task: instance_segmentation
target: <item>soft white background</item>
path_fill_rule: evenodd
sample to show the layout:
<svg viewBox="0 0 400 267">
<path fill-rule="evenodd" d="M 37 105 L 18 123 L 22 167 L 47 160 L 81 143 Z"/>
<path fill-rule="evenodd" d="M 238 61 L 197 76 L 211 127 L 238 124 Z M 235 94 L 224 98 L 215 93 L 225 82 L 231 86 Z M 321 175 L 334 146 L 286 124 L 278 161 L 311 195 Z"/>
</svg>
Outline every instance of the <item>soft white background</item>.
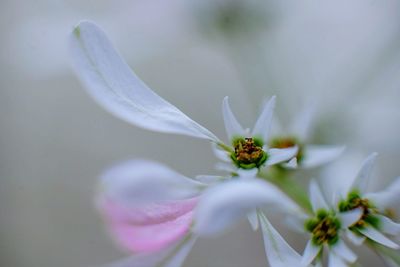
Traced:
<svg viewBox="0 0 400 267">
<path fill-rule="evenodd" d="M 67 48 L 67 35 L 80 19 L 93 19 L 103 28 L 140 77 L 158 93 L 219 136 L 224 137 L 220 107 L 222 98 L 229 94 L 234 111 L 245 125 L 251 126 L 263 99 L 275 93 L 278 97 L 278 113 L 284 123 L 310 99 L 317 102 L 320 109 L 315 140 L 328 143 L 346 144 L 356 170 L 361 159 L 374 150 L 380 153 L 376 187 L 381 188 L 400 173 L 398 162 L 400 154 L 400 110 L 398 102 L 400 98 L 400 3 L 394 0 L 310 1 L 250 1 L 256 5 L 261 5 L 270 16 L 257 31 L 227 40 L 215 32 L 206 34 L 196 22 L 195 16 L 208 19 L 207 8 L 201 9 L 187 1 L 136 0 L 132 1 L 114 0 L 63 1 L 59 0 L 1 0 L 0 5 L 0 28 L 1 34 L 0 59 L 0 266 L 19 267 L 54 267 L 93 266 L 115 260 L 125 255 L 116 248 L 106 233 L 104 224 L 94 208 L 93 201 L 98 176 L 101 171 L 119 161 L 137 157 L 143 157 L 161 161 L 186 175 L 212 173 L 215 160 L 206 142 L 184 137 L 152 133 L 131 126 L 113 117 L 95 104 L 85 92 L 70 69 Z M 217 239 L 202 239 L 194 247 L 185 266 L 198 267 L 260 267 L 266 265 L 260 233 L 253 233 L 244 221 Z M 283 236 L 301 253 L 305 239 L 281 227 Z M 380 262 L 373 253 L 362 250 L 364 266 L 378 266 Z M 203 4 L 212 10 L 216 1 L 203 0 Z"/>
</svg>

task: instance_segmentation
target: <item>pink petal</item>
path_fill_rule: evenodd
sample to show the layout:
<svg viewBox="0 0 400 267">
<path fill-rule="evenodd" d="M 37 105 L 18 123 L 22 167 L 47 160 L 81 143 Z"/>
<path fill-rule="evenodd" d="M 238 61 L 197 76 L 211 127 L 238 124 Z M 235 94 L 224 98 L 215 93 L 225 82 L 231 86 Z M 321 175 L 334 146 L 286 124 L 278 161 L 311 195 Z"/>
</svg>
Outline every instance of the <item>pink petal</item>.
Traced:
<svg viewBox="0 0 400 267">
<path fill-rule="evenodd" d="M 101 211 L 109 222 L 113 233 L 118 243 L 127 249 L 133 252 L 150 252 L 159 250 L 163 248 L 167 247 L 187 234 L 191 225 L 193 216 L 193 210 L 197 202 L 197 197 L 192 199 L 150 204 L 141 206 L 129 207 L 122 206 L 110 200 L 102 200 L 99 206 Z"/>
</svg>

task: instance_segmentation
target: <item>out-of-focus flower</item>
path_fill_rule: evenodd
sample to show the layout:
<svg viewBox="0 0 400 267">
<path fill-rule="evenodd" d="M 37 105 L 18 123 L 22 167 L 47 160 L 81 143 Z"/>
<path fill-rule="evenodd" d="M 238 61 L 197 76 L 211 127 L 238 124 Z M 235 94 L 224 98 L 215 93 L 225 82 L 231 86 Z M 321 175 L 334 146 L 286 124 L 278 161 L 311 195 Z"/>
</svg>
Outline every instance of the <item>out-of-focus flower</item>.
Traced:
<svg viewBox="0 0 400 267">
<path fill-rule="evenodd" d="M 280 132 L 275 134 L 269 141 L 270 147 L 275 148 L 285 148 L 297 146 L 299 149 L 295 157 L 285 164 L 280 164 L 280 166 L 285 167 L 294 168 L 298 167 L 305 168 L 309 168 L 316 167 L 329 162 L 338 157 L 345 150 L 344 146 L 316 145 L 308 144 L 310 136 L 310 132 L 314 120 L 315 110 L 314 106 L 308 106 L 296 115 L 294 120 L 286 130 L 280 130 Z"/>
<path fill-rule="evenodd" d="M 394 236 L 400 234 L 400 224 L 393 222 L 390 218 L 388 212 L 392 206 L 398 202 L 400 194 L 400 178 L 396 179 L 388 188 L 379 192 L 369 193 L 367 190 L 371 176 L 372 168 L 376 158 L 377 154 L 373 153 L 364 161 L 355 180 L 347 190 L 343 192 L 338 207 L 340 211 L 348 211 L 360 208 L 363 212 L 361 218 L 349 227 L 347 234 L 350 240 L 356 244 L 361 244 L 367 238 L 375 242 L 393 249 L 399 249 L 400 246 L 389 239 L 383 234 L 388 234 Z"/>
<path fill-rule="evenodd" d="M 225 125 L 232 147 L 224 144 L 211 132 L 188 117 L 174 106 L 163 99 L 146 86 L 142 81 L 133 74 L 129 67 L 119 56 L 101 30 L 91 22 L 82 22 L 75 29 L 71 39 L 71 46 L 77 73 L 82 79 L 91 95 L 104 107 L 115 115 L 137 126 L 154 131 L 186 135 L 211 141 L 230 155 L 231 160 L 237 168 L 249 169 L 256 168 L 266 165 L 270 165 L 286 161 L 294 156 L 297 152 L 297 147 L 282 149 L 268 149 L 267 141 L 275 101 L 274 97 L 266 104 L 255 125 L 251 134 L 246 132 L 237 121 L 230 110 L 227 97 L 223 103 L 223 112 Z"/>
<path fill-rule="evenodd" d="M 216 234 L 226 229 L 255 208 L 267 208 L 269 212 L 275 210 L 281 210 L 289 212 L 299 211 L 297 205 L 276 187 L 269 183 L 261 180 L 238 177 L 230 181 L 218 176 L 201 176 L 196 179 L 186 177 L 158 163 L 140 160 L 125 163 L 112 168 L 103 175 L 100 194 L 96 203 L 111 227 L 111 231 L 117 242 L 125 249 L 138 255 L 116 264 L 115 266 L 126 266 L 130 264 L 134 266 L 180 266 L 198 236 L 207 236 Z M 207 179 L 208 183 L 198 181 Z"/>
<path fill-rule="evenodd" d="M 301 261 L 302 265 L 306 266 L 315 260 L 319 264 L 321 264 L 323 249 L 325 247 L 329 249 L 329 267 L 345 266 L 356 261 L 357 257 L 347 246 L 342 239 L 342 232 L 348 227 L 352 225 L 359 220 L 362 215 L 362 211 L 359 209 L 343 212 L 337 212 L 327 204 L 318 186 L 315 181 L 311 181 L 310 186 L 310 198 L 313 211 L 313 215 L 305 220 L 304 224 L 307 231 L 311 234 L 311 238 L 308 242 Z"/>
</svg>

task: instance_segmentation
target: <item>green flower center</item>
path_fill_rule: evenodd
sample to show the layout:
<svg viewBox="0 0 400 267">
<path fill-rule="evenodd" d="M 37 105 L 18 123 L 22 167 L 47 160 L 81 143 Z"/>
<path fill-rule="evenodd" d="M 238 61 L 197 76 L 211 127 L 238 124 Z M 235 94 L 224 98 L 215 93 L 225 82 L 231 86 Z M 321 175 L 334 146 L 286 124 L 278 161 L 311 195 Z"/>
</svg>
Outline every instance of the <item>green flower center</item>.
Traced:
<svg viewBox="0 0 400 267">
<path fill-rule="evenodd" d="M 267 154 L 262 150 L 263 142 L 255 138 L 238 138 L 233 141 L 234 150 L 231 154 L 231 158 L 236 165 L 241 168 L 248 169 L 259 167 L 265 162 L 267 158 Z"/>
<path fill-rule="evenodd" d="M 341 226 L 340 221 L 335 217 L 333 213 L 325 211 L 326 210 L 322 210 L 317 213 L 316 217 L 307 220 L 305 224 L 306 230 L 312 234 L 312 241 L 315 245 L 319 246 L 325 244 L 333 245 L 339 240 L 338 233 Z"/>
<path fill-rule="evenodd" d="M 361 198 L 359 193 L 357 191 L 353 191 L 348 194 L 347 200 L 341 201 L 339 204 L 339 211 L 343 212 L 352 210 L 354 209 L 359 208 L 363 211 L 361 218 L 350 227 L 350 229 L 362 228 L 369 224 L 377 228 L 379 222 L 378 218 L 373 215 L 378 212 L 374 205 L 367 199 Z"/>
<path fill-rule="evenodd" d="M 288 148 L 296 146 L 298 146 L 298 153 L 296 154 L 297 162 L 300 163 L 304 158 L 304 145 L 299 142 L 297 138 L 289 136 L 285 137 L 277 137 L 272 139 L 270 143 L 270 147 L 273 148 L 277 148 L 281 149 Z"/>
</svg>

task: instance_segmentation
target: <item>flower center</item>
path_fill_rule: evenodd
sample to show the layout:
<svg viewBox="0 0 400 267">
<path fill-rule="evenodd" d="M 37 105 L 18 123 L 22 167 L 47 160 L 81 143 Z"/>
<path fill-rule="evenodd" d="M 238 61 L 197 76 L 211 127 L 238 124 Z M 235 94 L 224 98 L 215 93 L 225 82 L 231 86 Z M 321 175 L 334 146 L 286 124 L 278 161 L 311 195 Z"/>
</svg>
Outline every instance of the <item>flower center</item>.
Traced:
<svg viewBox="0 0 400 267">
<path fill-rule="evenodd" d="M 331 245 L 335 244 L 338 240 L 338 234 L 340 227 L 340 222 L 333 214 L 328 212 L 324 210 L 322 210 L 317 213 L 317 216 L 306 221 L 305 227 L 312 235 L 312 241 L 314 244 L 319 246 L 325 244 L 325 243 Z"/>
<path fill-rule="evenodd" d="M 298 148 L 298 152 L 296 155 L 297 161 L 300 162 L 301 162 L 304 157 L 304 151 L 303 147 L 304 147 L 298 140 L 297 138 L 288 136 L 289 137 L 279 137 L 272 139 L 272 141 L 270 143 L 270 147 L 273 148 L 277 148 L 281 149 L 293 147 L 297 145 L 299 149 Z"/>
<path fill-rule="evenodd" d="M 349 193 L 347 200 L 343 201 L 339 203 L 339 210 L 343 212 L 352 210 L 358 208 L 359 208 L 363 211 L 361 218 L 351 226 L 349 227 L 352 228 L 360 228 L 364 227 L 368 224 L 375 226 L 377 226 L 379 222 L 378 223 L 378 218 L 374 216 L 374 213 L 378 213 L 376 209 L 371 203 L 368 199 L 362 198 L 360 196 L 358 192 L 354 191 Z"/>
<path fill-rule="evenodd" d="M 259 167 L 265 162 L 267 158 L 267 154 L 263 151 L 262 146 L 262 142 L 256 139 L 250 138 L 240 138 L 233 141 L 234 151 L 231 155 L 231 158 L 235 164 L 239 167 L 246 169 L 254 168 L 255 167 Z"/>
</svg>

